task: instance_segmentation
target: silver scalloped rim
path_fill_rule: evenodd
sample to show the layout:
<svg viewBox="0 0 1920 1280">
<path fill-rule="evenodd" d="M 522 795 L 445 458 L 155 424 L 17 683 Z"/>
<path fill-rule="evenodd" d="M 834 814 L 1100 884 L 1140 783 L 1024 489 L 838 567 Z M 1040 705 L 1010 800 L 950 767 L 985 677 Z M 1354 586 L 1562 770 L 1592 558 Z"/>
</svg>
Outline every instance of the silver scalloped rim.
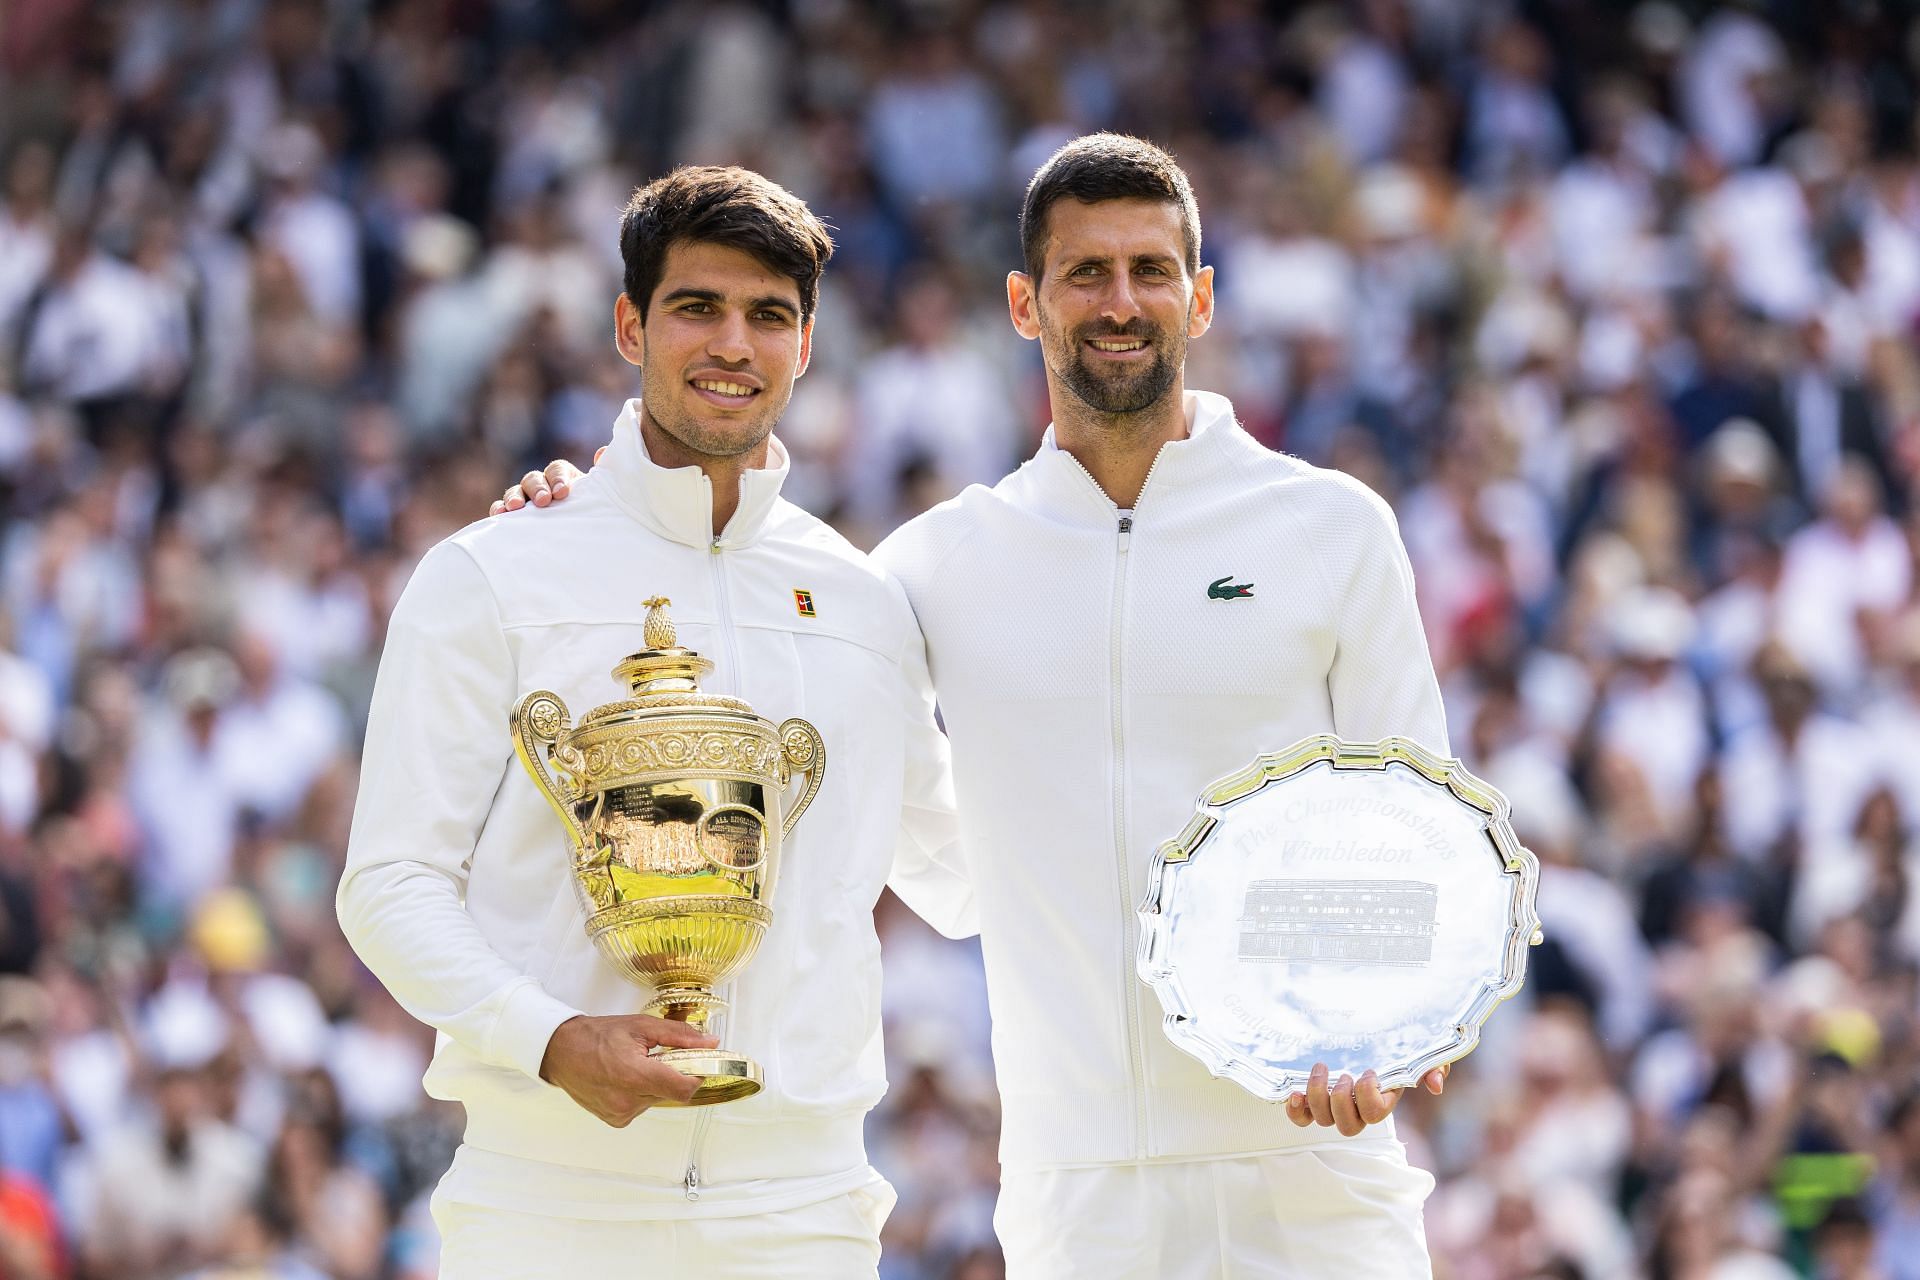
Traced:
<svg viewBox="0 0 1920 1280">
<path fill-rule="evenodd" d="M 1481 1028 L 1494 1009 L 1517 992 L 1524 981 L 1527 949 L 1541 940 L 1537 903 L 1539 864 L 1535 855 L 1520 844 L 1511 825 L 1511 805 L 1501 793 L 1465 769 L 1457 758 L 1440 757 L 1408 738 L 1391 737 L 1368 743 L 1350 742 L 1331 735 L 1315 735 L 1278 752 L 1260 755 L 1245 768 L 1209 784 L 1197 803 L 1195 815 L 1177 837 L 1161 844 L 1154 854 L 1139 915 L 1141 927 L 1137 964 L 1138 975 L 1156 991 L 1165 1012 L 1163 1026 L 1171 1042 L 1207 1066 L 1213 1076 L 1233 1080 L 1260 1098 L 1276 1102 L 1307 1088 L 1308 1073 L 1278 1069 L 1240 1057 L 1197 1024 L 1170 968 L 1159 959 L 1170 942 L 1160 905 L 1171 878 L 1203 848 L 1222 811 L 1269 785 L 1325 762 L 1334 770 L 1381 771 L 1397 763 L 1450 793 L 1488 818 L 1486 834 L 1513 881 L 1503 972 L 1498 982 L 1482 982 L 1463 1021 L 1455 1026 L 1452 1039 L 1426 1052 L 1376 1068 L 1383 1090 L 1413 1085 L 1434 1068 L 1467 1056 L 1479 1043 Z"/>
</svg>

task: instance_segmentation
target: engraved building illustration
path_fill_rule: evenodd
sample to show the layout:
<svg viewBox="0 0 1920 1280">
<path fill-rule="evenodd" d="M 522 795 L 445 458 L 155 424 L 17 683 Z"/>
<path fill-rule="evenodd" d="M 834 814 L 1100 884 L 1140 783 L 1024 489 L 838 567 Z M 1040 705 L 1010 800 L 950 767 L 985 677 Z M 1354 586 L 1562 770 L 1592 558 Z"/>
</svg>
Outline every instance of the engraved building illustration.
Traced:
<svg viewBox="0 0 1920 1280">
<path fill-rule="evenodd" d="M 1424 964 L 1431 960 L 1437 903 L 1436 885 L 1418 881 L 1264 880 L 1249 884 L 1243 907 L 1239 958 L 1244 961 L 1330 961 L 1353 964 L 1408 966 Z"/>
</svg>

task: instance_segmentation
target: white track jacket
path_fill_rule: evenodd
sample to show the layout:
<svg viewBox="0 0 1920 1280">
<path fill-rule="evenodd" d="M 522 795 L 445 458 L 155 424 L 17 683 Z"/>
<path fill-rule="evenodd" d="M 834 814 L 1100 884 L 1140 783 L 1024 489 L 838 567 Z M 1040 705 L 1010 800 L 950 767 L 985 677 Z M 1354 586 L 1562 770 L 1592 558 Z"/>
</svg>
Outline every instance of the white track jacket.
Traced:
<svg viewBox="0 0 1920 1280">
<path fill-rule="evenodd" d="M 1440 697 L 1415 604 L 1412 574 L 1389 506 L 1356 480 L 1265 449 L 1242 430 L 1222 396 L 1188 393 L 1189 438 L 1163 446 L 1132 512 L 1121 512 L 1049 432 L 1036 456 L 992 489 L 976 486 L 900 528 L 874 554 L 904 585 L 920 623 L 952 748 L 963 846 L 979 917 L 993 1019 L 994 1060 L 1004 1108 L 1002 1160 L 1013 1168 L 1252 1153 L 1347 1141 L 1326 1127 L 1295 1128 L 1282 1111 L 1211 1075 L 1163 1036 L 1158 998 L 1136 977 L 1137 915 L 1153 850 L 1181 830 L 1206 784 L 1304 736 L 1331 732 L 1362 741 L 1400 733 L 1443 752 L 1448 747 Z"/>
<path fill-rule="evenodd" d="M 779 1209 L 868 1181 L 861 1121 L 885 1088 L 880 1044 L 879 952 L 870 912 L 887 881 L 921 913 L 957 935 L 975 929 L 964 885 L 943 867 L 954 833 L 946 743 L 935 723 L 920 634 L 899 586 L 823 524 L 779 497 L 787 456 L 775 442 L 771 467 L 746 474 L 739 508 L 717 540 L 711 533 L 711 483 L 698 468 L 662 469 L 647 458 L 631 401 L 604 459 L 560 508 L 479 521 L 437 545 L 421 560 L 392 615 L 375 690 L 338 914 L 351 944 L 407 1010 L 442 1033 L 424 1083 L 432 1095 L 466 1104 L 466 1145 L 451 1177 L 459 1200 L 576 1218 L 639 1218 Z M 755 958 L 730 986 L 732 1008 L 717 1030 L 723 1045 L 761 1063 L 767 1088 L 756 1097 L 714 1108 L 650 1110 L 622 1131 L 610 1128 L 537 1076 L 551 1032 L 571 1015 L 637 1012 L 647 995 L 599 957 L 586 935 L 563 828 L 515 758 L 508 733 L 511 707 L 539 687 L 558 692 L 576 721 L 595 706 L 627 696 L 610 674 L 617 660 L 643 647 L 642 600 L 668 596 L 682 642 L 717 663 L 703 688 L 744 698 L 771 720 L 804 716 L 826 743 L 825 781 L 785 847 L 771 926 Z"/>
</svg>

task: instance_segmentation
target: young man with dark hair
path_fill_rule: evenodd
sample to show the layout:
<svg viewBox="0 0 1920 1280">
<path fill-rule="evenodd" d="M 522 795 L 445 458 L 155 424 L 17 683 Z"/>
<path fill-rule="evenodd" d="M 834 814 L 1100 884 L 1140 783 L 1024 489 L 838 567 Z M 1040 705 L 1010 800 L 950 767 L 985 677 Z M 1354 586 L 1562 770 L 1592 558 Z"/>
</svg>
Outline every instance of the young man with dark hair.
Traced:
<svg viewBox="0 0 1920 1280">
<path fill-rule="evenodd" d="M 537 521 L 482 521 L 437 544 L 420 562 L 392 616 L 375 691 L 338 915 L 357 952 L 411 1013 L 442 1032 L 425 1086 L 467 1108 L 465 1140 L 435 1196 L 444 1280 L 648 1274 L 727 1277 L 874 1276 L 891 1191 L 864 1157 L 862 1120 L 883 1091 L 873 907 L 884 882 L 951 933 L 974 929 L 964 883 L 940 861 L 954 839 L 945 742 L 935 724 L 920 635 L 899 586 L 821 523 L 779 497 L 788 458 L 771 434 L 810 355 L 814 299 L 832 243 L 800 200 L 744 169 L 682 169 L 636 192 L 621 227 L 627 284 L 615 305 L 616 346 L 641 372 L 642 395 L 622 412 L 605 458 L 562 513 Z M 633 1013 L 648 995 L 600 958 L 584 931 L 563 830 L 512 754 L 508 715 L 523 693 L 548 687 L 581 712 L 621 696 L 609 673 L 621 656 L 643 648 L 640 601 L 669 596 L 683 643 L 717 662 L 707 690 L 743 697 L 767 714 L 810 719 L 827 743 L 826 781 L 784 852 L 779 909 L 754 962 L 733 982 L 726 1044 L 768 1066 L 764 1092 L 723 1107 L 680 1110 L 695 1082 L 649 1056 L 650 1047 L 714 1045 L 682 1024 Z"/>
<path fill-rule="evenodd" d="M 1215 1077 L 1159 1034 L 1157 997 L 1136 977 L 1137 911 L 1154 847 L 1184 826 L 1203 787 L 1259 755 L 1316 733 L 1366 740 L 1402 734 L 1446 754 L 1448 732 L 1393 512 L 1359 481 L 1267 450 L 1240 428 L 1225 398 L 1184 388 L 1186 346 L 1209 329 L 1215 296 L 1190 185 L 1171 155 L 1138 139 L 1102 133 L 1068 143 L 1032 179 L 1021 218 L 1027 269 L 1008 275 L 1010 319 L 1043 353 L 1054 421 L 1035 456 L 991 490 L 977 486 L 902 526 L 874 554 L 903 583 L 922 629 L 948 732 L 986 966 L 1003 1121 L 1003 1185 L 995 1221 L 1013 1280 L 1292 1280 L 1429 1274 L 1421 1214 L 1433 1178 L 1409 1165 L 1388 1120 L 1399 1095 L 1317 1068 L 1309 1089 L 1279 1108 Z M 550 477 L 531 472 L 507 499 L 541 501 Z M 1439 1093 L 1444 1070 L 1423 1081 Z"/>
<path fill-rule="evenodd" d="M 798 291 L 802 322 L 810 321 L 817 306 L 820 281 L 834 248 L 827 231 L 798 198 L 752 171 L 737 168 L 696 167 L 679 170 L 669 178 L 637 189 L 622 212 L 620 242 L 623 264 L 623 292 L 643 311 L 661 281 L 669 250 L 682 241 L 706 243 L 741 250 L 792 280 Z"/>
</svg>

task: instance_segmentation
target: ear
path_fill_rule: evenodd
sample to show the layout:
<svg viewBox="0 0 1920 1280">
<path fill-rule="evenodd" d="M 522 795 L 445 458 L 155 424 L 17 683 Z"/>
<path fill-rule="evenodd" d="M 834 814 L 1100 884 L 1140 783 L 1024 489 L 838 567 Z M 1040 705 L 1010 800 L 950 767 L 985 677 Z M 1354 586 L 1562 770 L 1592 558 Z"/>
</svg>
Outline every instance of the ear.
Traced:
<svg viewBox="0 0 1920 1280">
<path fill-rule="evenodd" d="M 637 367 L 643 366 L 645 345 L 641 313 L 623 289 L 617 296 L 615 310 L 615 335 L 616 347 L 623 358 L 629 363 Z"/>
<path fill-rule="evenodd" d="M 803 324 L 801 333 L 798 360 L 794 376 L 797 378 L 804 375 L 809 365 L 811 356 L 811 339 L 815 317 L 810 316 Z"/>
<path fill-rule="evenodd" d="M 1033 340 L 1040 336 L 1041 330 L 1038 318 L 1036 286 L 1032 277 L 1021 271 L 1012 271 L 1007 278 L 1007 287 L 1010 318 L 1014 328 L 1024 339 Z"/>
<path fill-rule="evenodd" d="M 1214 288 L 1214 267 L 1204 265 L 1194 278 L 1193 297 L 1188 320 L 1187 333 L 1189 338 L 1198 338 L 1207 332 L 1213 322 L 1215 301 Z"/>
</svg>

